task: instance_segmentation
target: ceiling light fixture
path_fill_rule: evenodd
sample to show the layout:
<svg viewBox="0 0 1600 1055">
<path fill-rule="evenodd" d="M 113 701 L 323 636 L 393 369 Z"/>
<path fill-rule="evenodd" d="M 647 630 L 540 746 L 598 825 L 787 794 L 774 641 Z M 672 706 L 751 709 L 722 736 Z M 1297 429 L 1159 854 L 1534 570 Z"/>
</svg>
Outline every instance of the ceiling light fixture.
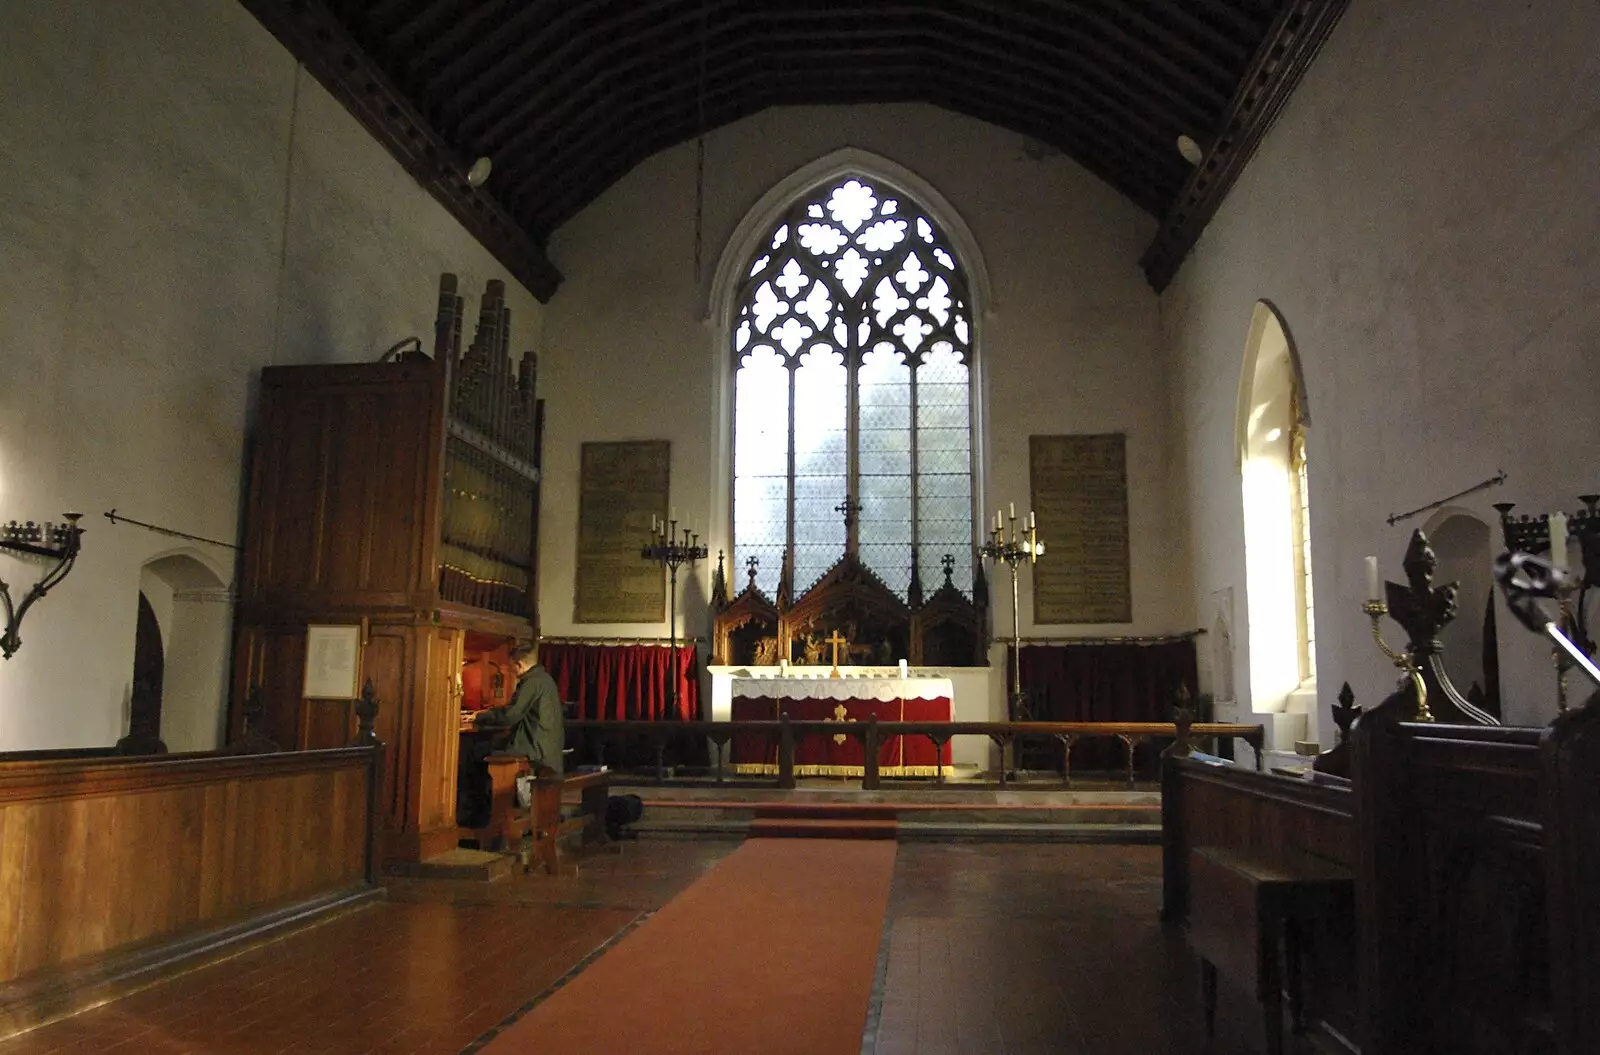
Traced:
<svg viewBox="0 0 1600 1055">
<path fill-rule="evenodd" d="M 475 161 L 467 172 L 465 178 L 470 187 L 475 189 L 482 186 L 488 180 L 492 167 L 492 163 L 490 157 L 482 156 Z"/>
<path fill-rule="evenodd" d="M 1199 165 L 1203 157 L 1203 150 L 1197 141 L 1188 134 L 1180 134 L 1176 141 L 1178 152 L 1192 165 Z"/>
</svg>

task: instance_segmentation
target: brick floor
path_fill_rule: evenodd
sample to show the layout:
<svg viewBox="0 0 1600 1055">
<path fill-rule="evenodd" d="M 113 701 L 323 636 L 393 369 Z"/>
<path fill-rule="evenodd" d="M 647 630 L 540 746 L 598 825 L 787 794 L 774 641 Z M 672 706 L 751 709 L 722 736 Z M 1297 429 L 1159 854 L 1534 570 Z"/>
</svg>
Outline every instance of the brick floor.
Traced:
<svg viewBox="0 0 1600 1055">
<path fill-rule="evenodd" d="M 575 874 L 522 877 L 503 883 L 397 881 L 388 900 L 77 1016 L 0 1043 L 0 1055 L 79 1053 L 130 1055 L 457 1055 L 647 913 L 654 911 L 732 850 L 734 842 L 643 842 L 579 861 Z M 1222 990 L 1217 1039 L 1208 1046 L 1201 1034 L 1197 972 L 1180 934 L 1158 924 L 1160 848 L 1049 844 L 907 844 L 900 846 L 885 934 L 885 959 L 863 1048 L 866 1055 L 1199 1055 L 1242 1055 L 1263 1050 L 1255 1006 L 1244 994 Z"/>
</svg>

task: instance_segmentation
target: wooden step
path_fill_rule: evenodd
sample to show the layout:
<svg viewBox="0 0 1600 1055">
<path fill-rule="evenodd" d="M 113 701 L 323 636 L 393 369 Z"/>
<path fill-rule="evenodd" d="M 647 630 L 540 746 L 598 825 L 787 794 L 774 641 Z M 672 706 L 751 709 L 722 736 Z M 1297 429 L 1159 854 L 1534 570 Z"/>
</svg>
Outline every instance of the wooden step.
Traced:
<svg viewBox="0 0 1600 1055">
<path fill-rule="evenodd" d="M 749 823 L 748 837 L 866 839 L 896 839 L 899 825 L 895 820 L 872 819 L 806 818 L 757 818 Z"/>
<path fill-rule="evenodd" d="M 858 821 L 893 821 L 897 819 L 897 809 L 894 805 L 875 804 L 786 802 L 788 803 L 764 803 L 754 806 L 754 816 L 756 820 L 771 819 L 845 820 Z"/>
</svg>

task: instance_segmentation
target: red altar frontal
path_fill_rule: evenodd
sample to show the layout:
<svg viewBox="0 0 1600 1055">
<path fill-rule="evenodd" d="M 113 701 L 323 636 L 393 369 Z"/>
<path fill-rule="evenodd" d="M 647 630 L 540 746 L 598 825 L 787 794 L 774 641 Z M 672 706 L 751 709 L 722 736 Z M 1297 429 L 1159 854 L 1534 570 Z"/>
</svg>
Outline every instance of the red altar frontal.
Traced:
<svg viewBox="0 0 1600 1055">
<path fill-rule="evenodd" d="M 735 678 L 732 682 L 732 720 L 776 720 L 785 712 L 792 720 L 856 723 L 874 716 L 880 721 L 951 721 L 953 684 L 946 678 L 851 678 L 829 679 L 791 678 Z M 815 734 L 796 738 L 795 773 L 799 776 L 863 776 L 864 770 L 861 739 L 841 732 L 836 734 Z M 950 744 L 946 742 L 937 753 L 932 741 L 923 736 L 885 737 L 879 748 L 880 774 L 887 776 L 937 776 L 940 766 L 951 766 Z M 773 774 L 777 772 L 777 741 L 761 736 L 734 736 L 730 744 L 732 769 L 739 774 Z"/>
</svg>

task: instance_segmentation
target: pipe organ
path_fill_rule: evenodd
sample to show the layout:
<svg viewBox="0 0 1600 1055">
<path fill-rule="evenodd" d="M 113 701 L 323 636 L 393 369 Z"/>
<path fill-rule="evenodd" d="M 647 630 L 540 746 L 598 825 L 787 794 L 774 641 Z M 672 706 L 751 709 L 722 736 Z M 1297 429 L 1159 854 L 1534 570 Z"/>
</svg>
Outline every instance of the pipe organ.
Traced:
<svg viewBox="0 0 1600 1055">
<path fill-rule="evenodd" d="M 514 677 L 483 678 L 484 670 L 501 671 L 508 646 L 535 636 L 542 405 L 537 396 L 536 357 L 530 350 L 513 359 L 512 321 L 503 282 L 490 280 L 470 321 L 454 274 L 440 280 L 432 356 L 419 351 L 373 363 L 271 367 L 263 370 L 247 497 L 245 542 L 234 659 L 231 736 L 242 735 L 244 701 L 257 692 L 265 713 L 256 729 L 283 746 L 306 749 L 345 745 L 354 733 L 353 701 L 304 697 L 307 626 L 331 624 L 360 627 L 359 684 L 370 677 L 380 702 L 377 730 L 387 749 L 384 777 L 385 859 L 394 868 L 454 848 L 461 707 L 506 703 Z"/>
</svg>

